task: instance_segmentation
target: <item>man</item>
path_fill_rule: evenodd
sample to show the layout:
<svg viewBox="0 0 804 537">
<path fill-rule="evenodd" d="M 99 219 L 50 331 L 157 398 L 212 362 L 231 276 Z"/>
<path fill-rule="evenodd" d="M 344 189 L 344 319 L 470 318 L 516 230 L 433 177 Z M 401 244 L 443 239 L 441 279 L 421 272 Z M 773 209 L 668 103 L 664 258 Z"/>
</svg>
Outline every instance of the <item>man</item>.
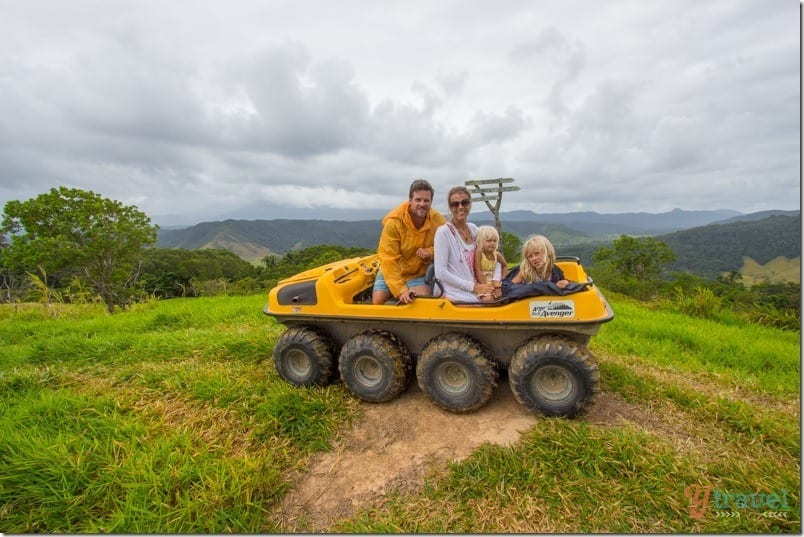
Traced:
<svg viewBox="0 0 804 537">
<path fill-rule="evenodd" d="M 409 200 L 389 212 L 383 219 L 383 228 L 378 247 L 378 252 L 380 259 L 380 270 L 374 283 L 373 304 L 383 304 L 393 296 L 405 304 L 410 303 L 416 294 L 430 294 L 430 289 L 423 280 L 428 266 L 433 260 L 433 247 L 435 230 L 447 221 L 439 211 L 431 208 L 435 189 L 424 179 L 417 179 L 410 185 Z"/>
</svg>

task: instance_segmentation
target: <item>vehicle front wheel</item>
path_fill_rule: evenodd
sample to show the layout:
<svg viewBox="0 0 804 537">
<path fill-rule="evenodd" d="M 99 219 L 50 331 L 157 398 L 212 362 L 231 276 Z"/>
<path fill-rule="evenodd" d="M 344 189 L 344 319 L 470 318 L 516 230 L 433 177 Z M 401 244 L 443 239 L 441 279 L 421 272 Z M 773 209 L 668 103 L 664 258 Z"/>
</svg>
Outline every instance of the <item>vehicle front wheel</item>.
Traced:
<svg viewBox="0 0 804 537">
<path fill-rule="evenodd" d="M 278 339 L 274 348 L 273 361 L 276 369 L 281 378 L 294 385 L 307 387 L 312 386 L 325 386 L 330 383 L 336 371 L 335 366 L 335 353 L 331 339 L 324 333 L 314 328 L 305 326 L 293 326 L 284 332 Z"/>
<path fill-rule="evenodd" d="M 354 336 L 343 345 L 339 358 L 339 369 L 342 380 L 353 394 L 367 402 L 384 402 L 394 399 L 406 388 L 412 373 L 412 359 L 407 349 L 398 337 L 391 333 L 383 331 L 367 330 Z"/>
<path fill-rule="evenodd" d="M 547 416 L 558 417 L 574 417 L 586 411 L 591 404 L 595 394 L 599 392 L 600 376 L 598 366 L 593 356 L 584 346 L 564 338 L 553 336 L 533 338 L 525 342 L 515 351 L 508 369 L 510 387 L 516 399 L 527 408 Z"/>
<path fill-rule="evenodd" d="M 498 373 L 496 363 L 482 344 L 467 335 L 456 333 L 449 333 L 433 338 L 421 351 L 417 365 L 417 377 L 420 388 L 436 405 L 446 410 L 457 413 L 471 412 L 483 406 L 491 397 L 497 385 Z"/>
</svg>

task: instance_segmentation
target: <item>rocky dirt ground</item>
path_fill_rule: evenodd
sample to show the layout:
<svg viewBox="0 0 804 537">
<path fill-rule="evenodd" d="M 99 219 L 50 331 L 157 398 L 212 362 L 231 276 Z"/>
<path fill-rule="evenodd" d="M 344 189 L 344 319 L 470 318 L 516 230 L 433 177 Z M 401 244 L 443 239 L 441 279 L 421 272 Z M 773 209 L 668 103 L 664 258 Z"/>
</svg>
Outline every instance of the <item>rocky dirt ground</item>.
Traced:
<svg viewBox="0 0 804 537">
<path fill-rule="evenodd" d="M 305 472 L 298 476 L 295 486 L 275 512 L 289 532 L 325 532 L 334 522 L 351 516 L 360 507 L 379 501 L 386 493 L 414 491 L 421 486 L 427 473 L 434 465 L 462 459 L 483 443 L 504 445 L 516 442 L 521 433 L 536 423 L 537 418 L 515 400 L 506 379 L 502 379 L 491 401 L 478 411 L 464 415 L 457 415 L 440 409 L 430 402 L 413 381 L 405 393 L 392 402 L 375 405 L 364 403 L 364 415 L 343 433 L 331 451 L 317 455 L 311 459 Z M 615 424 L 621 422 L 647 423 L 652 418 L 635 406 L 604 393 L 599 395 L 593 407 L 582 419 L 598 424 Z"/>
</svg>

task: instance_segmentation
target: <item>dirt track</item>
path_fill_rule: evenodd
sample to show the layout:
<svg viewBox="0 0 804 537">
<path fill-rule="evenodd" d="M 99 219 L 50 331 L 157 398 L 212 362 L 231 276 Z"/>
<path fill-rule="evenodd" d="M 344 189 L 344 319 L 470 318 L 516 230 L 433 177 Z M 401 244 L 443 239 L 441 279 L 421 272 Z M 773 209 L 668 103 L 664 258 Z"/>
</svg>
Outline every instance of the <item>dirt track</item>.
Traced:
<svg viewBox="0 0 804 537">
<path fill-rule="evenodd" d="M 502 445 L 516 443 L 521 433 L 536 423 L 537 418 L 515 400 L 505 378 L 500 383 L 491 402 L 472 414 L 458 415 L 441 410 L 430 402 L 413 381 L 407 391 L 394 401 L 380 405 L 365 404 L 364 416 L 347 431 L 332 451 L 315 456 L 310 463 L 308 471 L 303 474 L 276 513 L 289 532 L 326 532 L 334 522 L 351 516 L 359 506 L 370 505 L 391 491 L 413 491 L 422 485 L 424 477 L 432 464 L 463 459 L 484 442 Z M 643 420 L 645 416 L 638 408 L 601 393 L 591 410 L 583 419 L 596 423 Z"/>
</svg>

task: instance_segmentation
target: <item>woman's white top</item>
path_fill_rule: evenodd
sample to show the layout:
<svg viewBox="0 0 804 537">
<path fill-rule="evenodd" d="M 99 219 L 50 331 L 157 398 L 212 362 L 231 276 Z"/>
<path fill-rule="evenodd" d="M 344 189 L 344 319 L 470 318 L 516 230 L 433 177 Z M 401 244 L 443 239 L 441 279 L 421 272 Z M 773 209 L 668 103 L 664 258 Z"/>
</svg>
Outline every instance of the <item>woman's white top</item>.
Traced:
<svg viewBox="0 0 804 537">
<path fill-rule="evenodd" d="M 459 233 L 450 222 L 441 226 L 436 230 L 434 240 L 434 265 L 435 275 L 442 285 L 445 297 L 452 301 L 480 302 L 480 298 L 474 293 L 475 280 L 474 273 L 474 262 L 475 240 L 478 228 L 475 224 L 467 223 L 467 227 L 471 235 L 471 242 L 467 243 L 461 238 Z"/>
</svg>

